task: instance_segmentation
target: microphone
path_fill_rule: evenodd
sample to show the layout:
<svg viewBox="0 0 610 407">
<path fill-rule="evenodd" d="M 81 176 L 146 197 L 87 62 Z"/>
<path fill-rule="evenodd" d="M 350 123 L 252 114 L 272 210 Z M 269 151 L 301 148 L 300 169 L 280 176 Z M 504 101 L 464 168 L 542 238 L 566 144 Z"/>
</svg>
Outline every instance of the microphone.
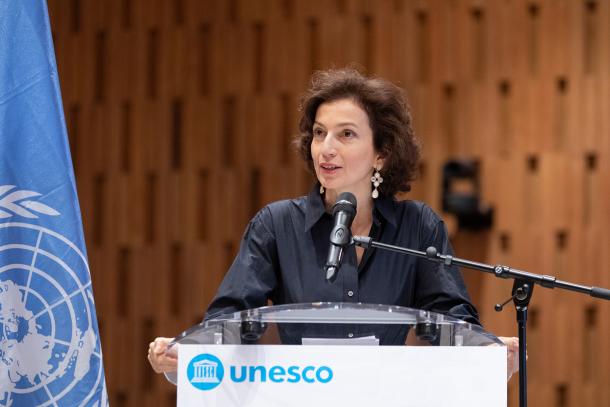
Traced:
<svg viewBox="0 0 610 407">
<path fill-rule="evenodd" d="M 336 202 L 333 206 L 334 226 L 330 234 L 330 247 L 326 263 L 324 267 L 326 274 L 326 280 L 331 283 L 335 280 L 342 261 L 344 248 L 351 242 L 351 233 L 350 228 L 356 214 L 357 201 L 354 195 L 348 191 L 340 194 Z"/>
</svg>

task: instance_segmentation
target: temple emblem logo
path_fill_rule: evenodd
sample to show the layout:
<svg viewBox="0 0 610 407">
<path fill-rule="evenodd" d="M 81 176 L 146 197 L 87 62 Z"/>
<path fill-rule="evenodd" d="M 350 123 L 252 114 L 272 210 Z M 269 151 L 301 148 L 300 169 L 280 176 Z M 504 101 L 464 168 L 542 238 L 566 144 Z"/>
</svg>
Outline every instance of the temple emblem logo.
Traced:
<svg viewBox="0 0 610 407">
<path fill-rule="evenodd" d="M 221 361 L 216 356 L 209 354 L 200 354 L 193 358 L 189 363 L 187 367 L 187 376 L 190 383 L 195 387 L 201 390 L 210 390 L 218 386 L 222 382 L 224 375 L 224 367 Z"/>
</svg>

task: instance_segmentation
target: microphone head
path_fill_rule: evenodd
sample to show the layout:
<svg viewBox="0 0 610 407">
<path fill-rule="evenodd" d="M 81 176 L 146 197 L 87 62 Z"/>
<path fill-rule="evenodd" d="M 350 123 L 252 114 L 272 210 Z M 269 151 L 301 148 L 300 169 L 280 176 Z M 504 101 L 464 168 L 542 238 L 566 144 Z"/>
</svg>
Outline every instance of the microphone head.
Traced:
<svg viewBox="0 0 610 407">
<path fill-rule="evenodd" d="M 332 283 L 336 280 L 338 268 L 334 266 L 330 266 L 326 267 L 326 281 L 330 283 Z"/>
<path fill-rule="evenodd" d="M 340 211 L 346 211 L 353 215 L 357 214 L 356 213 L 357 201 L 355 196 L 350 192 L 342 192 L 338 197 L 333 207 L 333 216 Z"/>
</svg>

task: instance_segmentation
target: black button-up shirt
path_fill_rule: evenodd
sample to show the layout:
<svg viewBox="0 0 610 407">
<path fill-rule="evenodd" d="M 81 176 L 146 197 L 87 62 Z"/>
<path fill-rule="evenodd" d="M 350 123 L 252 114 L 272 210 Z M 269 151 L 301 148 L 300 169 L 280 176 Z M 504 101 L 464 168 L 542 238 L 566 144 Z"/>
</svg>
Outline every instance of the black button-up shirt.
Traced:
<svg viewBox="0 0 610 407">
<path fill-rule="evenodd" d="M 423 309 L 446 314 L 479 325 L 477 310 L 471 304 L 459 270 L 454 266 L 449 267 L 422 259 L 374 248 L 366 249 L 359 265 L 354 245 L 347 249 L 337 279 L 331 284 L 325 280 L 324 266 L 329 248 L 329 238 L 333 223 L 333 217 L 327 212 L 317 186 L 305 197 L 274 202 L 258 212 L 248 225 L 237 256 L 225 277 L 206 313 L 206 319 L 225 313 L 264 306 L 269 299 L 275 304 L 322 302 L 355 302 L 394 305 Z M 370 236 L 376 241 L 424 251 L 430 246 L 436 247 L 440 254 L 453 254 L 444 223 L 426 204 L 414 201 L 397 201 L 390 197 L 380 197 L 374 201 L 373 220 Z"/>
</svg>

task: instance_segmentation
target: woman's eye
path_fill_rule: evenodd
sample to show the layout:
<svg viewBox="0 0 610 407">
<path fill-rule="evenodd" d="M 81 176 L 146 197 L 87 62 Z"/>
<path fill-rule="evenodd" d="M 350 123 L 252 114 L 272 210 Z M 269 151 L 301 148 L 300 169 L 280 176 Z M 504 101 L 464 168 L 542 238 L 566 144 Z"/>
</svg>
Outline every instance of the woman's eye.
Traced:
<svg viewBox="0 0 610 407">
<path fill-rule="evenodd" d="M 349 138 L 353 137 L 355 134 L 350 130 L 344 130 L 343 132 L 343 136 Z"/>
<path fill-rule="evenodd" d="M 325 133 L 324 132 L 322 129 L 318 128 L 317 128 L 313 130 L 313 135 L 316 136 L 321 136 Z"/>
</svg>

